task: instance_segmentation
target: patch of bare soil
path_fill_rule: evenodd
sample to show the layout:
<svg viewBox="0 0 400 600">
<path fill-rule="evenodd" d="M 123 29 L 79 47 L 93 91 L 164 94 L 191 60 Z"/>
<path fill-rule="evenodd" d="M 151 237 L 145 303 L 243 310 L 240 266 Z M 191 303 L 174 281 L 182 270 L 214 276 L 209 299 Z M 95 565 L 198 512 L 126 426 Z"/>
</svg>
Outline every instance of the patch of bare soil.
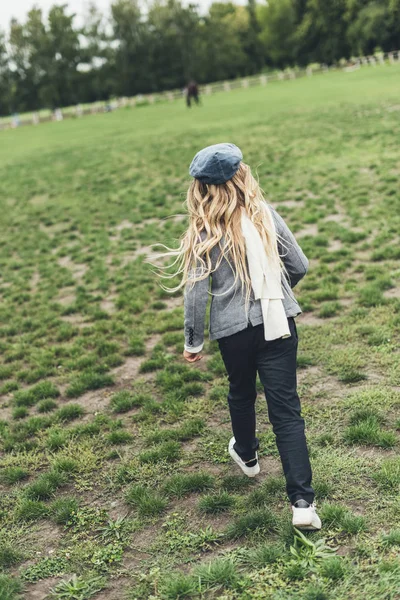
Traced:
<svg viewBox="0 0 400 600">
<path fill-rule="evenodd" d="M 102 310 L 108 313 L 113 314 L 116 312 L 116 308 L 113 300 L 112 297 L 110 297 L 106 300 L 101 301 L 100 306 L 101 310 Z"/>
<path fill-rule="evenodd" d="M 302 200 L 287 200 L 285 201 L 280 201 L 277 206 L 277 207 L 279 211 L 279 207 L 293 208 L 297 208 L 304 207 L 304 201 Z"/>
<path fill-rule="evenodd" d="M 396 287 L 398 288 L 393 288 L 385 291 L 383 295 L 387 298 L 400 298 L 400 287 Z"/>
<path fill-rule="evenodd" d="M 39 194 L 32 196 L 28 202 L 34 206 L 43 206 L 47 204 L 48 200 L 48 194 L 44 194 L 40 195 Z"/>
<path fill-rule="evenodd" d="M 296 238 L 300 238 L 306 236 L 316 236 L 318 233 L 318 225 L 316 224 L 311 224 L 296 232 L 296 235 L 295 233 Z"/>
<path fill-rule="evenodd" d="M 128 220 L 124 220 L 116 226 L 114 227 L 115 231 L 119 232 L 123 230 L 124 229 L 129 229 L 133 227 L 135 225 Z"/>
<path fill-rule="evenodd" d="M 321 326 L 326 324 L 327 319 L 323 319 L 316 316 L 312 313 L 310 312 L 306 312 L 308 313 L 303 313 L 298 317 L 297 318 L 298 323 L 302 325 L 318 326 L 319 325 Z"/>
<path fill-rule="evenodd" d="M 84 408 L 87 415 L 96 414 L 102 411 L 109 405 L 110 399 L 112 395 L 116 391 L 113 389 L 104 389 L 100 390 L 95 390 L 87 392 L 78 398 L 80 404 Z M 84 417 L 80 420 L 83 422 L 89 419 Z"/>
<path fill-rule="evenodd" d="M 177 296 L 175 297 L 171 297 L 164 300 L 165 304 L 166 304 L 168 309 L 172 310 L 175 308 L 183 308 L 183 297 L 181 296 Z"/>
<path fill-rule="evenodd" d="M 74 303 L 76 299 L 76 298 L 75 294 L 70 291 L 64 291 L 60 290 L 59 294 L 55 301 L 63 306 L 68 306 Z"/>
<path fill-rule="evenodd" d="M 40 280 L 40 276 L 38 272 L 36 270 L 31 278 L 30 285 L 32 293 L 36 293 L 38 284 Z"/>
<path fill-rule="evenodd" d="M 60 580 L 62 578 L 53 577 L 30 584 L 27 584 L 24 590 L 24 594 L 23 596 L 24 600 L 44 600 L 48 598 L 51 590 Z"/>
<path fill-rule="evenodd" d="M 73 277 L 76 279 L 80 279 L 84 276 L 87 271 L 87 265 L 83 264 L 74 263 L 69 256 L 65 256 L 58 259 L 59 266 L 69 269 L 72 273 Z"/>
<path fill-rule="evenodd" d="M 120 577 L 112 581 L 108 583 L 108 584 L 106 589 L 93 596 L 93 600 L 121 600 L 125 598 L 125 594 L 132 583 L 129 578 L 125 577 L 125 578 Z M 124 566 L 130 571 L 132 569 L 127 566 Z"/>
<path fill-rule="evenodd" d="M 334 252 L 339 250 L 342 249 L 342 244 L 341 240 L 331 240 L 331 241 L 328 247 L 328 251 L 330 252 Z"/>
<path fill-rule="evenodd" d="M 73 313 L 75 314 L 65 315 L 60 317 L 61 320 L 65 322 L 79 327 L 82 328 L 88 327 L 92 325 L 92 323 L 86 321 L 84 316 L 78 313 Z"/>
<path fill-rule="evenodd" d="M 139 357 L 129 357 L 125 362 L 125 363 L 115 368 L 111 371 L 112 375 L 116 378 L 117 384 L 125 384 L 134 380 L 137 376 L 139 372 L 140 365 L 143 359 Z"/>
</svg>

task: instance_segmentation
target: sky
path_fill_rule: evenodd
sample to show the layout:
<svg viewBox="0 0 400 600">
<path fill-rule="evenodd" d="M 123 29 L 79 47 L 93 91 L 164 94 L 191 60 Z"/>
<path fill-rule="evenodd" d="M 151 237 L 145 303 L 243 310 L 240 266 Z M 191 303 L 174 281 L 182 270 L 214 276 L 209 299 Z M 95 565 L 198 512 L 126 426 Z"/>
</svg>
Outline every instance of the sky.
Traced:
<svg viewBox="0 0 400 600">
<path fill-rule="evenodd" d="M 0 29 L 7 30 L 12 16 L 20 20 L 24 20 L 30 9 L 35 5 L 42 9 L 46 13 L 53 4 L 67 4 L 71 11 L 80 16 L 85 13 L 85 8 L 88 4 L 88 0 L 0 0 Z M 108 12 L 108 8 L 110 4 L 111 0 L 94 0 L 96 5 L 104 12 Z M 204 9 L 211 3 L 211 0 L 197 0 L 197 4 Z"/>
</svg>

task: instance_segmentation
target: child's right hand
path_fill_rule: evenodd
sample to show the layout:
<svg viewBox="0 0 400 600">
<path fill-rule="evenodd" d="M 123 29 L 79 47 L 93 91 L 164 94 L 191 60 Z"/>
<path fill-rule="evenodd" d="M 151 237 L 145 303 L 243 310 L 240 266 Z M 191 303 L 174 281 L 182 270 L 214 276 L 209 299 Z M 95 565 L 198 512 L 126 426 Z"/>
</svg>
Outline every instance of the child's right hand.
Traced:
<svg viewBox="0 0 400 600">
<path fill-rule="evenodd" d="M 199 353 L 192 353 L 185 350 L 183 352 L 183 357 L 184 357 L 186 361 L 191 362 L 191 363 L 196 362 L 202 359 L 204 357 Z"/>
</svg>

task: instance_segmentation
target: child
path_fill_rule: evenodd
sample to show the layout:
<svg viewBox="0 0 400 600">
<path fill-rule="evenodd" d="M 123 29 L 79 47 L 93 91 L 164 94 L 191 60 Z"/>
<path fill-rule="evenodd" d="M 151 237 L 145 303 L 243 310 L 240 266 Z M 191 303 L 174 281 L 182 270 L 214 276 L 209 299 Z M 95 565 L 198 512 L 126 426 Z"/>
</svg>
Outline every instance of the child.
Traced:
<svg viewBox="0 0 400 600">
<path fill-rule="evenodd" d="M 243 163 L 241 150 L 233 144 L 223 143 L 207 147 L 196 154 L 190 166 L 190 174 L 194 177 L 187 194 L 189 226 L 183 237 L 177 258 L 182 279 L 180 286 L 185 286 L 185 341 L 184 358 L 191 363 L 202 359 L 206 307 L 211 283 L 210 340 L 217 340 L 229 379 L 228 399 L 233 433 L 228 449 L 232 458 L 247 476 L 254 477 L 260 472 L 257 449 L 255 405 L 257 372 L 264 387 L 269 413 L 286 480 L 286 488 L 292 507 L 294 527 L 316 531 L 322 526 L 315 509 L 311 470 L 299 398 L 296 389 L 296 357 L 298 341 L 295 318 L 301 310 L 291 290 L 307 272 L 308 261 L 283 219 L 264 199 L 260 188 L 247 165 Z"/>
</svg>

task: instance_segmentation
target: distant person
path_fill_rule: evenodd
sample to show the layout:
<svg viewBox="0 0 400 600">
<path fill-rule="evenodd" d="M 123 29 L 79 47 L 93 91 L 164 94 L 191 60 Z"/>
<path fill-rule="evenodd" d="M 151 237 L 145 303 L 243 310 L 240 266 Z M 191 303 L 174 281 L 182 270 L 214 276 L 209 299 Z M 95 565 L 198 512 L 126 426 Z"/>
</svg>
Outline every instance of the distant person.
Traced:
<svg viewBox="0 0 400 600">
<path fill-rule="evenodd" d="M 186 93 L 186 102 L 188 107 L 190 108 L 191 106 L 191 100 L 193 99 L 198 106 L 199 102 L 199 91 L 197 83 L 193 80 L 191 80 L 188 84 L 185 91 Z"/>
<path fill-rule="evenodd" d="M 202 358 L 206 309 L 210 292 L 212 297 L 210 317 L 210 340 L 217 340 L 229 379 L 228 401 L 233 433 L 228 448 L 231 457 L 248 477 L 255 477 L 260 471 L 258 456 L 259 441 L 256 436 L 256 376 L 258 372 L 265 391 L 269 413 L 286 480 L 286 490 L 291 503 L 293 526 L 316 531 L 322 527 L 314 505 L 314 491 L 311 485 L 312 475 L 299 397 L 296 388 L 296 360 L 298 341 L 295 317 L 302 312 L 291 290 L 304 276 L 308 268 L 308 261 L 282 217 L 264 200 L 262 192 L 249 167 L 243 162 L 241 150 L 233 144 L 223 143 L 207 147 L 196 154 L 190 166 L 190 173 L 194 178 L 187 193 L 189 224 L 178 251 L 170 254 L 177 259 L 183 277 L 179 287 L 185 286 L 184 305 L 184 359 L 193 364 Z"/>
</svg>

